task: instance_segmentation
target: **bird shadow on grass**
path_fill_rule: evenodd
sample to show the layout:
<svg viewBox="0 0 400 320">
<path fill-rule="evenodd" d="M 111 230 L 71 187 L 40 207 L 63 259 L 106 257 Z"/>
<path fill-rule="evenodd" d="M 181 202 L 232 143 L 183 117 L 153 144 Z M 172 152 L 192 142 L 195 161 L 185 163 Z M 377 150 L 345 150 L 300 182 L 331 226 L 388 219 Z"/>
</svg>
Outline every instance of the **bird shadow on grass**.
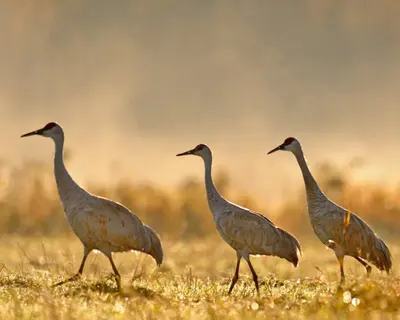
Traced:
<svg viewBox="0 0 400 320">
<path fill-rule="evenodd" d="M 57 291 L 61 291 L 64 296 L 76 296 L 91 292 L 95 292 L 104 294 L 118 294 L 118 290 L 115 284 L 112 284 L 108 281 L 102 281 L 102 280 L 94 282 L 89 281 L 83 278 L 84 279 L 79 279 L 75 281 L 68 282 L 55 286 L 50 287 Z"/>
<path fill-rule="evenodd" d="M 80 279 L 74 282 L 66 283 L 59 287 L 63 288 L 64 295 L 71 296 L 81 295 L 87 292 L 97 293 L 102 294 L 108 294 L 112 297 L 119 297 L 124 298 L 137 297 L 139 296 L 148 299 L 162 298 L 162 296 L 154 291 L 148 288 L 137 286 L 133 284 L 128 286 L 126 285 L 119 290 L 115 282 L 113 275 L 109 276 L 104 278 L 97 281 L 92 282 L 85 279 Z"/>
<path fill-rule="evenodd" d="M 100 281 L 92 283 L 87 286 L 87 289 L 94 292 L 103 293 L 108 293 L 112 294 L 116 296 L 126 297 L 133 296 L 137 296 L 139 295 L 145 298 L 154 298 L 157 294 L 150 289 L 143 287 L 133 286 L 135 285 L 129 286 L 124 286 L 120 289 L 117 288 L 115 284 L 111 283 L 106 278 L 106 281 Z"/>
<path fill-rule="evenodd" d="M 127 289 L 123 289 L 120 293 L 120 295 L 124 297 L 128 297 L 139 296 L 150 300 L 153 299 L 158 298 L 162 298 L 162 296 L 154 291 L 148 288 L 137 286 L 132 286 Z"/>
<path fill-rule="evenodd" d="M 5 287 L 24 288 L 39 288 L 40 286 L 37 282 L 30 278 L 28 278 L 21 276 L 15 276 L 11 277 L 4 277 L 0 279 L 0 287 Z"/>
</svg>

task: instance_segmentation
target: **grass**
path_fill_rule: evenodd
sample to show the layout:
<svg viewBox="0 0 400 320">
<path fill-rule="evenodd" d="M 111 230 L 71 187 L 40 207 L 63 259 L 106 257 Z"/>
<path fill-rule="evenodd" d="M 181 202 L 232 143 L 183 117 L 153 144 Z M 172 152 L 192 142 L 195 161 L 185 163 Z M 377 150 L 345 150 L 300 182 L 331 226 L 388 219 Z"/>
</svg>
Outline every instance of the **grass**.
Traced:
<svg viewBox="0 0 400 320">
<path fill-rule="evenodd" d="M 390 316 L 400 317 L 400 280 L 396 266 L 389 276 L 374 269 L 370 278 L 366 277 L 365 270 L 353 259 L 345 258 L 346 284 L 339 286 L 338 264 L 332 252 L 316 242 L 303 239 L 304 255 L 297 270 L 284 260 L 272 257 L 252 258 L 260 283 L 260 295 L 257 296 L 247 265 L 242 263 L 239 281 L 231 295 L 226 294 L 235 267 L 235 253 L 219 238 L 210 237 L 200 240 L 177 242 L 164 239 L 166 262 L 158 269 L 150 257 L 136 253 L 115 254 L 116 264 L 122 276 L 122 291 L 118 292 L 107 259 L 101 254 L 92 253 L 89 257 L 81 280 L 53 288 L 51 285 L 74 274 L 79 266 L 82 255 L 81 243 L 72 235 L 55 237 L 24 237 L 8 235 L 0 240 L 0 318 L 37 319 L 123 319 L 127 318 L 142 319 L 220 319 L 289 318 L 363 318 L 367 316 L 378 319 Z M 389 242 L 395 261 L 400 257 L 400 248 Z"/>
<path fill-rule="evenodd" d="M 215 181 L 222 194 L 232 201 L 267 215 L 278 225 L 291 232 L 300 240 L 304 253 L 297 270 L 284 260 L 272 257 L 251 258 L 260 280 L 260 296 L 257 295 L 246 263 L 242 261 L 239 280 L 230 297 L 226 294 L 236 265 L 236 254 L 217 234 L 206 200 L 203 180 L 188 178 L 175 188 L 166 189 L 129 180 L 118 181 L 104 186 L 86 184 L 91 192 L 119 201 L 138 214 L 143 221 L 156 229 L 162 236 L 165 258 L 163 265 L 159 269 L 149 256 L 136 253 L 115 254 L 115 262 L 122 276 L 122 291 L 118 292 L 108 260 L 102 255 L 93 253 L 88 258 L 82 279 L 56 288 L 51 285 L 75 274 L 81 262 L 83 250 L 79 240 L 71 233 L 60 203 L 54 181 L 52 163 L 25 163 L 18 167 L 3 163 L 0 158 L 0 241 L 0 318 L 37 319 L 217 319 L 292 318 L 298 319 L 329 318 L 400 318 L 400 276 L 395 264 L 400 258 L 397 233 L 400 227 L 400 189 L 374 184 L 360 184 L 352 179 L 352 171 L 326 165 L 316 169 L 320 186 L 333 200 L 359 214 L 387 241 L 393 256 L 394 268 L 390 275 L 382 274 L 374 268 L 371 277 L 367 278 L 365 269 L 352 258 L 345 258 L 346 284 L 339 286 L 339 267 L 334 254 L 316 240 L 308 220 L 303 186 L 273 209 L 266 203 L 234 188 L 227 174 L 215 174 Z"/>
<path fill-rule="evenodd" d="M 208 237 L 216 228 L 207 204 L 203 179 L 185 177 L 178 186 L 167 188 L 129 178 L 101 185 L 89 183 L 83 184 L 89 191 L 122 203 L 136 213 L 146 223 L 156 229 L 159 233 L 173 236 L 180 239 L 191 237 Z M 27 162 L 17 166 L 0 160 L 0 234 L 16 232 L 21 235 L 55 235 L 64 234 L 69 231 L 56 188 L 52 162 Z M 397 235 L 400 225 L 400 187 L 382 185 L 371 182 L 357 182 L 353 177 L 353 169 L 336 167 L 328 163 L 313 168 L 319 184 L 324 192 L 334 201 L 358 214 L 370 224 L 378 234 L 386 238 L 392 234 Z M 309 223 L 304 223 L 308 218 L 304 185 L 299 185 L 297 191 L 289 192 L 283 202 L 275 203 L 270 199 L 256 198 L 238 186 L 232 184 L 228 173 L 215 171 L 214 180 L 219 191 L 229 200 L 266 215 L 278 225 L 296 235 L 308 235 L 313 233 Z"/>
</svg>

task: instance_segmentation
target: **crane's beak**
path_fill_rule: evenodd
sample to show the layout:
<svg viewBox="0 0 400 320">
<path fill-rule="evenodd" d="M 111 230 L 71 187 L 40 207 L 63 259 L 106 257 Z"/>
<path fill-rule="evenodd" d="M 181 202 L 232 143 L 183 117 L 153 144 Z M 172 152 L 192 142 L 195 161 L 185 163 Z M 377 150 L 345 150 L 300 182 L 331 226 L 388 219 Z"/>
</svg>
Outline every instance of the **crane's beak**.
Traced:
<svg viewBox="0 0 400 320">
<path fill-rule="evenodd" d="M 42 135 L 42 134 L 44 130 L 43 129 L 39 129 L 22 135 L 21 134 L 21 138 L 24 137 L 35 135 Z"/>
<path fill-rule="evenodd" d="M 284 150 L 284 144 L 282 144 L 277 147 L 273 149 L 267 153 L 268 155 L 275 152 L 280 150 Z"/>
<path fill-rule="evenodd" d="M 181 153 L 180 153 L 175 156 L 182 156 L 194 154 L 194 149 Z"/>
</svg>

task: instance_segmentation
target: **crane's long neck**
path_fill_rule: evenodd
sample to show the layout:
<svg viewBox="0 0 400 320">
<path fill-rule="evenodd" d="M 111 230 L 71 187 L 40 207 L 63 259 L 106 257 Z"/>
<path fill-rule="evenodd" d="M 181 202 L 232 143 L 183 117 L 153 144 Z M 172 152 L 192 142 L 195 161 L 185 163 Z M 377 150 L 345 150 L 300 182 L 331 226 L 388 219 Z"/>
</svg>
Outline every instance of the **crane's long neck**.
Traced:
<svg viewBox="0 0 400 320">
<path fill-rule="evenodd" d="M 214 218 L 218 213 L 218 205 L 224 203 L 226 200 L 220 195 L 215 186 L 212 177 L 212 155 L 210 155 L 203 158 L 204 162 L 205 170 L 205 180 L 206 190 L 208 202 L 210 209 L 212 211 Z"/>
<path fill-rule="evenodd" d="M 325 196 L 320 189 L 317 183 L 312 175 L 310 170 L 306 162 L 302 149 L 301 148 L 294 153 L 298 163 L 301 169 L 305 184 L 308 204 L 310 215 L 315 210 L 319 202 L 326 200 Z"/>
<path fill-rule="evenodd" d="M 77 204 L 76 202 L 79 198 L 79 196 L 86 193 L 72 178 L 68 172 L 64 164 L 63 153 L 64 141 L 64 137 L 62 136 L 54 140 L 55 144 L 54 169 L 56 182 L 60 198 L 67 216 L 69 209 Z"/>
</svg>

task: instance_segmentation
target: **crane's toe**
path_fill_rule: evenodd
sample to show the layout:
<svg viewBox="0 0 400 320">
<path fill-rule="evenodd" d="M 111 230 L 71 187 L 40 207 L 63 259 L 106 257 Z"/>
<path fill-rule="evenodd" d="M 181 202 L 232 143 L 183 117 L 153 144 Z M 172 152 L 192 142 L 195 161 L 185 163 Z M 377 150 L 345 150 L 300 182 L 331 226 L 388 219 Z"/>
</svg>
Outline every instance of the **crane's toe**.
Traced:
<svg viewBox="0 0 400 320">
<path fill-rule="evenodd" d="M 238 275 L 235 274 L 233 278 L 232 279 L 228 292 L 228 295 L 230 295 L 235 285 L 238 280 Z"/>
<path fill-rule="evenodd" d="M 258 277 L 256 276 L 257 277 L 253 277 L 253 281 L 254 281 L 257 293 L 259 296 L 259 290 Z"/>
<path fill-rule="evenodd" d="M 121 291 L 121 278 L 119 274 L 115 274 L 117 275 L 114 275 L 116 282 L 118 291 Z"/>
<path fill-rule="evenodd" d="M 367 276 L 370 276 L 372 269 L 373 268 L 369 265 L 366 266 Z"/>
<path fill-rule="evenodd" d="M 82 274 L 78 273 L 76 274 L 72 277 L 66 280 L 62 281 L 59 282 L 51 286 L 54 287 L 59 286 L 69 282 L 76 281 L 80 279 Z"/>
</svg>

